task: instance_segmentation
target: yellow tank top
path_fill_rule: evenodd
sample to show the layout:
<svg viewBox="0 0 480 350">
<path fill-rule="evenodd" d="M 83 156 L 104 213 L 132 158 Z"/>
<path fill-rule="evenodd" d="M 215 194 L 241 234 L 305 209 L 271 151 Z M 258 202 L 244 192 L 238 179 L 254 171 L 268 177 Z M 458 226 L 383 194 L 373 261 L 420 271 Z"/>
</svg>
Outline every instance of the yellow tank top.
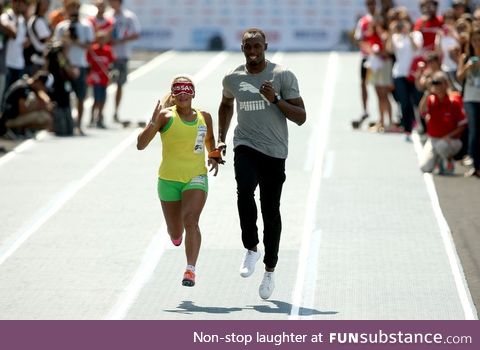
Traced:
<svg viewBox="0 0 480 350">
<path fill-rule="evenodd" d="M 205 139 L 207 131 L 207 127 L 203 116 L 200 111 L 195 109 L 197 117 L 195 121 L 189 122 L 183 121 L 178 114 L 175 106 L 172 108 L 173 116 L 161 132 L 162 150 L 162 161 L 159 169 L 158 176 L 162 179 L 187 183 L 191 181 L 194 177 L 207 174 L 207 169 L 205 163 Z"/>
</svg>

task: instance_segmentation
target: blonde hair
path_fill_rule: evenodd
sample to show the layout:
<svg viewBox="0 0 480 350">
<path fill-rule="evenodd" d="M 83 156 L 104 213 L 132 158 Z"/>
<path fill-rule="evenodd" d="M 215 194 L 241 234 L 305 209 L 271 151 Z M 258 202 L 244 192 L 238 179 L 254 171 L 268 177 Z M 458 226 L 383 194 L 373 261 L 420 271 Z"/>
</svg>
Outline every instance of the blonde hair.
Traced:
<svg viewBox="0 0 480 350">
<path fill-rule="evenodd" d="M 172 92 L 168 92 L 162 99 L 161 102 L 162 108 L 167 108 L 171 107 L 175 105 L 175 101 L 171 93 Z M 172 81 L 171 84 L 172 85 L 177 82 L 188 82 L 192 83 L 195 88 L 195 85 L 191 76 L 187 74 L 181 74 L 175 76 Z"/>
</svg>

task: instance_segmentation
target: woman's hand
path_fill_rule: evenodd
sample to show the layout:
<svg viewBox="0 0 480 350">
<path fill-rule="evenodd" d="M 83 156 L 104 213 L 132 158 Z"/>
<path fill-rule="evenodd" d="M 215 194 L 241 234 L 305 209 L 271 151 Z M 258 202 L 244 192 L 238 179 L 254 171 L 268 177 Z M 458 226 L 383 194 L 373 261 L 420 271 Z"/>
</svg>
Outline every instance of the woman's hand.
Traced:
<svg viewBox="0 0 480 350">
<path fill-rule="evenodd" d="M 162 109 L 162 105 L 160 100 L 158 100 L 157 104 L 152 114 L 152 117 L 150 123 L 156 125 L 160 124 L 159 123 L 160 113 Z"/>
<path fill-rule="evenodd" d="M 208 160 L 208 164 L 210 168 L 209 172 L 210 172 L 214 171 L 213 175 L 216 176 L 217 176 L 218 170 L 218 164 L 219 164 L 216 159 L 212 158 L 209 158 Z"/>
</svg>

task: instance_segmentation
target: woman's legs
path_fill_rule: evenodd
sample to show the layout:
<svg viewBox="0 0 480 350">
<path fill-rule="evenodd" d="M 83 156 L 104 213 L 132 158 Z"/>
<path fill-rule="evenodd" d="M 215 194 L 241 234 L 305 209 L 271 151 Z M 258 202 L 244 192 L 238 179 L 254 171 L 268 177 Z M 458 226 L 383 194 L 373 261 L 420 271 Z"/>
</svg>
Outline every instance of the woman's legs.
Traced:
<svg viewBox="0 0 480 350">
<path fill-rule="evenodd" d="M 182 193 L 181 210 L 180 220 L 183 221 L 183 226 L 185 229 L 186 234 L 185 239 L 185 249 L 188 265 L 195 266 L 198 257 L 201 244 L 201 232 L 198 224 L 200 216 L 206 201 L 207 195 L 206 191 L 195 189 L 187 190 Z"/>
<path fill-rule="evenodd" d="M 182 218 L 181 214 L 182 210 L 182 201 L 161 201 L 162 210 L 163 212 L 167 227 L 168 234 L 169 234 L 172 240 L 178 240 L 182 236 L 184 227 Z"/>
</svg>

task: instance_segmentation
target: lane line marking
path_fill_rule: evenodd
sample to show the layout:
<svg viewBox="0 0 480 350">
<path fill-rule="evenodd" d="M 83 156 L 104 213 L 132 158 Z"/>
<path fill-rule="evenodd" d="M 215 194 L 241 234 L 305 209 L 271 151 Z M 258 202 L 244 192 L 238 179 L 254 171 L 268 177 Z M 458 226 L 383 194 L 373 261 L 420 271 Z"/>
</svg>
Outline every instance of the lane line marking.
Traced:
<svg viewBox="0 0 480 350">
<path fill-rule="evenodd" d="M 108 320 L 120 320 L 126 317 L 130 309 L 137 299 L 142 289 L 149 281 L 152 277 L 166 249 L 169 240 L 166 225 L 162 218 L 162 226 L 153 237 L 147 249 L 144 254 L 141 262 L 133 277 L 111 310 L 105 318 Z M 193 77 L 196 84 L 208 77 L 229 55 L 227 52 L 220 52 L 208 61 Z M 209 177 L 210 187 L 214 182 Z"/>
<path fill-rule="evenodd" d="M 71 199 L 85 186 L 100 173 L 124 151 L 128 147 L 136 140 L 139 130 L 135 129 L 132 133 L 112 150 L 102 159 L 85 175 L 77 182 L 74 183 L 61 192 L 57 199 L 44 209 L 44 213 L 31 225 L 13 236 L 16 237 L 10 245 L 0 250 L 0 266 L 21 247 L 20 246 L 34 234 Z"/>
<path fill-rule="evenodd" d="M 306 210 L 301 245 L 299 250 L 298 261 L 297 276 L 292 297 L 292 308 L 290 314 L 289 319 L 298 319 L 300 315 L 300 305 L 302 305 L 304 293 L 308 295 L 314 295 L 314 290 L 306 290 L 306 287 L 315 289 L 315 284 L 310 284 L 306 282 L 307 274 L 307 268 L 314 276 L 317 266 L 312 265 L 314 260 L 318 254 L 314 251 L 320 249 L 321 239 L 313 234 L 319 235 L 320 230 L 315 230 L 316 222 L 316 212 L 319 199 L 325 155 L 328 142 L 328 136 L 331 117 L 333 107 L 334 89 L 337 77 L 338 59 L 338 55 L 335 51 L 329 54 L 327 69 L 327 75 L 324 81 L 324 93 L 320 105 L 317 122 L 312 132 L 310 149 L 315 156 L 313 159 L 313 167 L 310 179 L 309 191 L 306 206 Z M 316 248 L 311 244 L 314 239 L 317 244 Z M 304 304 L 303 307 L 308 307 L 312 305 Z M 308 302 L 313 303 L 313 297 Z"/>
<path fill-rule="evenodd" d="M 334 151 L 331 151 L 331 150 L 327 152 L 326 157 L 324 163 L 323 179 L 328 179 L 332 177 L 333 169 L 334 165 L 335 155 Z"/>
<path fill-rule="evenodd" d="M 166 249 L 169 241 L 166 227 L 164 224 L 153 237 L 133 278 L 125 289 L 124 289 L 119 298 L 114 306 L 105 318 L 107 320 L 121 320 L 125 318 L 131 306 L 135 302 L 144 286 L 150 279 Z"/>
<path fill-rule="evenodd" d="M 426 172 L 423 176 L 426 187 L 440 232 L 442 240 L 448 259 L 452 274 L 453 274 L 457 292 L 461 303 L 466 320 L 477 320 L 477 312 L 470 293 L 461 262 L 458 255 L 450 228 L 442 211 L 432 174 Z M 419 163 L 419 165 L 422 158 L 423 149 L 418 132 L 413 132 L 412 136 L 414 147 Z"/>
</svg>

